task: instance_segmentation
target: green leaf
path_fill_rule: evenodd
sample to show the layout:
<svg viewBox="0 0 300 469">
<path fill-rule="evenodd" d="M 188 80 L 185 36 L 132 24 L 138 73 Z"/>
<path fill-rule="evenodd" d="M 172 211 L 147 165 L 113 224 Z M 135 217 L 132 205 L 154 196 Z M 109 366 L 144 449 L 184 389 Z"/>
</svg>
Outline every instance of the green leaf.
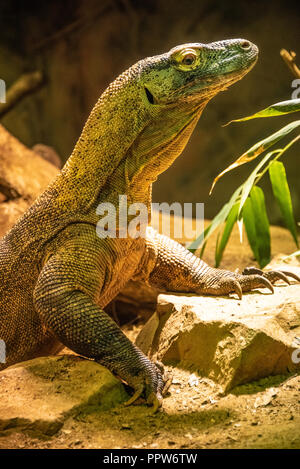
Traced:
<svg viewBox="0 0 300 469">
<path fill-rule="evenodd" d="M 239 215 L 241 214 L 243 207 L 243 206 L 246 201 L 253 186 L 254 185 L 259 171 L 270 158 L 275 154 L 280 152 L 282 150 L 275 150 L 266 154 L 265 156 L 255 168 L 247 179 L 243 185 L 242 191 L 241 194 L 241 198 L 239 208 Z"/>
<path fill-rule="evenodd" d="M 259 260 L 259 253 L 257 243 L 257 238 L 255 224 L 255 216 L 253 211 L 252 204 L 250 197 L 248 197 L 243 207 L 243 211 L 242 213 L 246 232 L 249 243 L 253 253 L 256 260 Z"/>
<path fill-rule="evenodd" d="M 233 122 L 240 122 L 245 121 L 256 118 L 270 117 L 274 116 L 278 116 L 295 112 L 300 111 L 300 99 L 295 99 L 293 100 L 289 100 L 277 103 L 274 104 L 256 113 L 246 117 L 232 120 L 224 126 L 228 125 Z"/>
<path fill-rule="evenodd" d="M 200 258 L 203 254 L 206 246 L 206 241 L 211 234 L 225 221 L 233 205 L 236 203 L 242 189 L 242 186 L 239 186 L 233 194 L 228 203 L 226 203 L 214 218 L 210 224 L 199 237 L 198 237 L 186 248 L 191 251 L 196 249 L 200 246 L 202 246 L 202 251 L 201 249 Z"/>
<path fill-rule="evenodd" d="M 235 203 L 237 204 L 233 205 L 228 215 L 221 239 L 217 244 L 216 246 L 215 257 L 215 263 L 216 267 L 218 267 L 222 258 L 223 254 L 224 251 L 227 244 L 234 225 L 237 220 L 239 203 Z"/>
<path fill-rule="evenodd" d="M 258 172 L 271 157 L 276 154 L 274 160 L 276 160 L 280 157 L 296 142 L 300 139 L 300 135 L 298 135 L 286 145 L 283 149 L 279 149 L 269 152 L 261 161 L 255 168 L 243 185 L 242 190 L 239 211 L 239 218 L 241 215 L 242 209 L 245 202 L 251 190 L 252 186 L 258 182 L 268 169 L 272 161 L 263 169 L 261 173 L 258 174 Z"/>
<path fill-rule="evenodd" d="M 300 126 L 300 120 L 295 120 L 297 121 L 292 122 L 273 134 L 255 144 L 248 150 L 244 153 L 233 163 L 220 173 L 214 180 L 212 186 L 210 190 L 210 195 L 217 181 L 226 173 L 237 167 L 242 165 L 256 158 L 263 152 L 269 148 L 287 135 L 296 128 Z"/>
<path fill-rule="evenodd" d="M 264 194 L 261 188 L 255 185 L 250 192 L 250 196 L 252 207 L 253 214 L 255 222 L 256 238 L 257 251 L 258 257 L 257 259 L 259 263 L 261 268 L 262 268 L 270 262 L 271 253 L 270 242 L 270 231 L 269 222 L 267 214 L 266 209 Z"/>
<path fill-rule="evenodd" d="M 251 191 L 250 196 L 246 201 L 243 208 L 243 216 L 247 237 L 251 248 L 256 259 L 259 263 L 260 267 L 263 268 L 270 260 L 271 251 L 270 246 L 270 234 L 269 223 L 266 211 L 264 196 L 262 189 L 256 186 L 254 186 Z"/>
<path fill-rule="evenodd" d="M 278 202 L 282 215 L 285 226 L 288 228 L 293 237 L 297 247 L 299 247 L 297 235 L 297 230 L 293 212 L 292 202 L 289 188 L 287 180 L 286 173 L 283 163 L 278 161 L 275 161 L 270 164 L 269 170 L 269 174 L 272 186 L 274 196 Z"/>
<path fill-rule="evenodd" d="M 239 229 L 240 242 L 242 245 L 243 239 L 243 218 L 239 216 L 241 215 L 239 213 L 238 216 L 237 221 L 238 231 Z"/>
<path fill-rule="evenodd" d="M 201 251 L 200 252 L 199 256 L 201 259 L 204 253 L 205 247 L 206 249 L 207 239 L 202 245 Z M 193 252 L 197 249 L 192 250 L 194 249 L 188 249 L 192 251 L 190 252 Z"/>
</svg>

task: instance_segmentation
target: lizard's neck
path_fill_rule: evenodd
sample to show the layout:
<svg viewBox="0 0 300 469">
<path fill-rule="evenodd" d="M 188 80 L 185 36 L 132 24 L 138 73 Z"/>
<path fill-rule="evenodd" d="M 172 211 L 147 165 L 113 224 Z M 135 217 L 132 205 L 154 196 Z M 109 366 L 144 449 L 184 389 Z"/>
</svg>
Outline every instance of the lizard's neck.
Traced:
<svg viewBox="0 0 300 469">
<path fill-rule="evenodd" d="M 59 178 L 54 185 L 54 189 L 59 189 L 59 198 L 68 202 L 71 211 L 86 211 L 99 195 L 104 188 L 107 181 L 119 166 L 133 143 L 149 119 L 146 108 L 140 98 L 140 90 L 134 77 L 125 73 L 107 88 L 94 107 L 89 117 L 70 157 L 62 170 Z"/>
<path fill-rule="evenodd" d="M 149 194 L 151 186 L 161 172 L 165 171 L 181 153 L 187 142 L 201 114 L 206 102 L 198 103 L 196 108 L 192 105 L 187 105 L 178 109 L 174 105 L 162 110 L 157 106 L 150 110 L 141 98 L 141 91 L 137 86 L 135 81 L 127 83 L 126 88 L 122 80 L 118 94 L 111 96 L 110 86 L 94 107 L 71 156 L 64 167 L 60 176 L 58 197 L 64 199 L 64 204 L 68 203 L 69 211 L 88 213 L 96 208 L 99 203 L 105 201 L 116 203 L 119 194 L 126 194 L 131 202 L 141 202 L 147 205 L 151 202 Z"/>
<path fill-rule="evenodd" d="M 180 154 L 183 150 L 203 110 L 198 107 L 196 111 L 191 112 L 190 109 L 185 112 L 177 113 L 176 117 L 166 114 L 162 117 L 164 122 L 163 126 L 155 120 L 149 122 L 135 140 L 120 163 L 107 180 L 104 186 L 100 191 L 97 202 L 110 201 L 114 203 L 120 194 L 126 194 L 128 199 L 132 203 L 142 203 L 148 206 L 151 202 L 151 190 L 152 184 L 162 172 L 166 170 Z"/>
</svg>

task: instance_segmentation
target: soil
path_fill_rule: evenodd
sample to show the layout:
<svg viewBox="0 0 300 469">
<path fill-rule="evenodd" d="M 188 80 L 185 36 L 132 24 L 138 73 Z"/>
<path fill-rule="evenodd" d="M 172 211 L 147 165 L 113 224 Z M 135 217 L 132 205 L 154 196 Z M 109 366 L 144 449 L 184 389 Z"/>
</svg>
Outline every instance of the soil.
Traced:
<svg viewBox="0 0 300 469">
<path fill-rule="evenodd" d="M 223 395 L 219 387 L 207 378 L 202 378 L 186 370 L 167 367 L 168 372 L 172 374 L 172 384 L 160 410 L 156 414 L 144 404 L 128 406 L 119 405 L 113 409 L 101 411 L 94 407 L 79 412 L 66 419 L 62 428 L 53 436 L 40 435 L 31 430 L 16 432 L 10 429 L 0 432 L 0 448 L 31 448 L 40 449 L 59 448 L 150 449 L 167 448 L 171 449 L 232 448 L 275 448 L 300 449 L 300 376 L 290 375 L 269 377 L 262 380 L 234 388 L 229 394 Z M 141 326 L 132 326 L 125 331 L 131 339 L 135 337 Z M 62 353 L 70 352 L 65 349 Z"/>
</svg>

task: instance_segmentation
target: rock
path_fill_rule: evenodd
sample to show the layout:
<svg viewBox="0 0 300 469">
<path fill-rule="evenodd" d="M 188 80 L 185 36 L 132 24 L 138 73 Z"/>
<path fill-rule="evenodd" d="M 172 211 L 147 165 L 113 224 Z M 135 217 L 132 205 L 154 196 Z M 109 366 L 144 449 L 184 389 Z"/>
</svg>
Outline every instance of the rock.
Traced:
<svg viewBox="0 0 300 469">
<path fill-rule="evenodd" d="M 58 173 L 57 168 L 36 153 L 25 146 L 9 133 L 4 127 L 0 125 L 0 237 L 4 235 L 16 222 L 17 220 Z"/>
<path fill-rule="evenodd" d="M 46 435 L 50 436 L 56 433 L 62 426 L 66 417 L 94 410 L 105 410 L 113 407 L 128 399 L 127 395 L 121 382 L 116 378 L 105 368 L 95 362 L 75 356 L 61 356 L 36 358 L 7 368 L 0 373 L 0 431 L 12 429 L 16 431 L 29 431 L 38 435 Z"/>
<path fill-rule="evenodd" d="M 60 169 L 62 168 L 62 162 L 60 157 L 53 147 L 39 143 L 40 144 L 35 144 L 32 148 L 33 151 L 39 155 L 45 160 L 51 163 L 55 166 Z"/>
<path fill-rule="evenodd" d="M 277 395 L 277 391 L 273 388 L 269 388 L 263 393 L 257 397 L 254 403 L 254 408 L 267 406 L 267 405 L 271 403 L 271 402 Z"/>
<path fill-rule="evenodd" d="M 294 337 L 300 336 L 300 285 L 295 283 L 290 286 L 278 284 L 273 295 L 263 290 L 244 294 L 241 302 L 234 297 L 202 297 L 183 294 L 159 294 L 156 313 L 152 316 L 141 331 L 136 340 L 137 345 L 152 358 L 160 360 L 164 363 L 190 369 L 213 380 L 227 390 L 239 384 L 245 383 L 271 375 L 282 374 L 300 369 L 300 364 L 292 361 L 292 353 L 298 347 Z M 299 263 L 297 267 L 289 264 L 288 269 L 300 275 Z M 287 269 L 287 265 L 283 264 L 276 267 Z"/>
</svg>

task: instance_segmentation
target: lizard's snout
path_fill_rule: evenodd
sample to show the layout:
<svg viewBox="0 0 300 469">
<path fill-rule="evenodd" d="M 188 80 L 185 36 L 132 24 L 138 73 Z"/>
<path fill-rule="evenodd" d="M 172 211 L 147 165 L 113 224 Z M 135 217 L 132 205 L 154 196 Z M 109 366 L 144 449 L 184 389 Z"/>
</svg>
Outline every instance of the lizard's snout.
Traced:
<svg viewBox="0 0 300 469">
<path fill-rule="evenodd" d="M 246 51 L 250 50 L 252 46 L 251 42 L 246 40 L 241 43 L 241 48 Z"/>
<path fill-rule="evenodd" d="M 257 46 L 253 43 L 248 40 L 244 39 L 239 39 L 237 44 L 241 52 L 251 56 L 256 59 L 258 55 L 259 50 Z"/>
</svg>

